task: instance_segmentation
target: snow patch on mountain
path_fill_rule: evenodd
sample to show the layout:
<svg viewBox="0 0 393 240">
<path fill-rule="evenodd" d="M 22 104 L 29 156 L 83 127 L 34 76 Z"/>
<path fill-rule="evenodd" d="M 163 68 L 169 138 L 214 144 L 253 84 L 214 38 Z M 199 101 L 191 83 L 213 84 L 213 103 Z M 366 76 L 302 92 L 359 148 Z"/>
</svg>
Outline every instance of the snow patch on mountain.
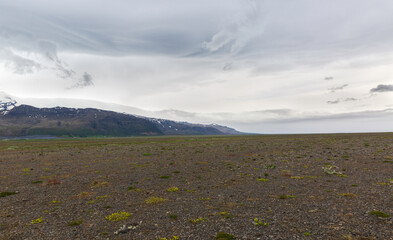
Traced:
<svg viewBox="0 0 393 240">
<path fill-rule="evenodd" d="M 9 95 L 3 92 L 0 92 L 0 114 L 5 115 L 12 109 L 16 106 L 19 105 L 18 102 Z"/>
</svg>

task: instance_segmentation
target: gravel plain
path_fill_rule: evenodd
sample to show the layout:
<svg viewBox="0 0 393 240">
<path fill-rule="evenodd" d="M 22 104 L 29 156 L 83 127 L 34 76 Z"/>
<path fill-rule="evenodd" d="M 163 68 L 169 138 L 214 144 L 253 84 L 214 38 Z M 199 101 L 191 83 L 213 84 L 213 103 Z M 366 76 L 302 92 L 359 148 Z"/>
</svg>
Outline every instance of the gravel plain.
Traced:
<svg viewBox="0 0 393 240">
<path fill-rule="evenodd" d="M 365 134 L 210 136 L 172 137 L 69 139 L 0 141 L 0 239 L 224 239 L 393 239 L 393 133 Z"/>
</svg>

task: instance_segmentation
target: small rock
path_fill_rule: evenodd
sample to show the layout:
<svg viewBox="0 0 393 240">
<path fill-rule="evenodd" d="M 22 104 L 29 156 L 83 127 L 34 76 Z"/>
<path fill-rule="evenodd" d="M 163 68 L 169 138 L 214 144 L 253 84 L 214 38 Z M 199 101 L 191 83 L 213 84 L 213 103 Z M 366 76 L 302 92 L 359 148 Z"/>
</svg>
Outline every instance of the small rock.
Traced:
<svg viewBox="0 0 393 240">
<path fill-rule="evenodd" d="M 115 235 L 127 233 L 129 230 L 133 230 L 137 228 L 138 224 L 134 224 L 127 227 L 126 225 L 124 225 L 118 230 L 114 232 Z"/>
<path fill-rule="evenodd" d="M 353 213 L 348 213 L 344 215 L 344 216 L 348 218 L 352 218 L 353 217 Z"/>
</svg>

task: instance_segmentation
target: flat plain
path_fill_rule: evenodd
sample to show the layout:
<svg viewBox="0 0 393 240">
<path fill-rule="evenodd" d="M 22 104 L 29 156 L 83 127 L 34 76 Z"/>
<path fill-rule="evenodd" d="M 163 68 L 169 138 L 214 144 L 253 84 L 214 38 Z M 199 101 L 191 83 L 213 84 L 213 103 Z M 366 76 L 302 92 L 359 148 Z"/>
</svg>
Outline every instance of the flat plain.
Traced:
<svg viewBox="0 0 393 240">
<path fill-rule="evenodd" d="M 287 135 L 271 135 L 183 137 L 104 138 L 0 141 L 0 239 L 211 239 L 393 239 L 393 133 L 370 133 L 366 134 Z"/>
</svg>

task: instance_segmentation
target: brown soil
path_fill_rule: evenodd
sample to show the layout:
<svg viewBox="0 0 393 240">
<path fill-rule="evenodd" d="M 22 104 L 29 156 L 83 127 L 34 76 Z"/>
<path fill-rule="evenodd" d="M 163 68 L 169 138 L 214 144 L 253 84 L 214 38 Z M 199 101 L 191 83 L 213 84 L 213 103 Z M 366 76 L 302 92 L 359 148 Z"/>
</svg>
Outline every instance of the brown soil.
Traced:
<svg viewBox="0 0 393 240">
<path fill-rule="evenodd" d="M 380 134 L 296 135 L 237 136 L 232 137 L 178 137 L 91 139 L 15 141 L 0 141 L 0 204 L 0 239 L 169 239 L 216 239 L 217 233 L 222 232 L 233 235 L 237 239 L 393 239 L 393 134 Z M 116 212 L 126 212 L 132 214 L 127 220 L 111 221 L 107 217 Z M 368 214 L 372 211 L 380 211 L 390 215 L 385 217 Z M 161 202 L 151 204 L 145 201 L 156 196 Z M 119 234 L 114 234 L 124 225 L 130 228 Z M 17 193 L 10 196 L 4 192 Z"/>
</svg>

